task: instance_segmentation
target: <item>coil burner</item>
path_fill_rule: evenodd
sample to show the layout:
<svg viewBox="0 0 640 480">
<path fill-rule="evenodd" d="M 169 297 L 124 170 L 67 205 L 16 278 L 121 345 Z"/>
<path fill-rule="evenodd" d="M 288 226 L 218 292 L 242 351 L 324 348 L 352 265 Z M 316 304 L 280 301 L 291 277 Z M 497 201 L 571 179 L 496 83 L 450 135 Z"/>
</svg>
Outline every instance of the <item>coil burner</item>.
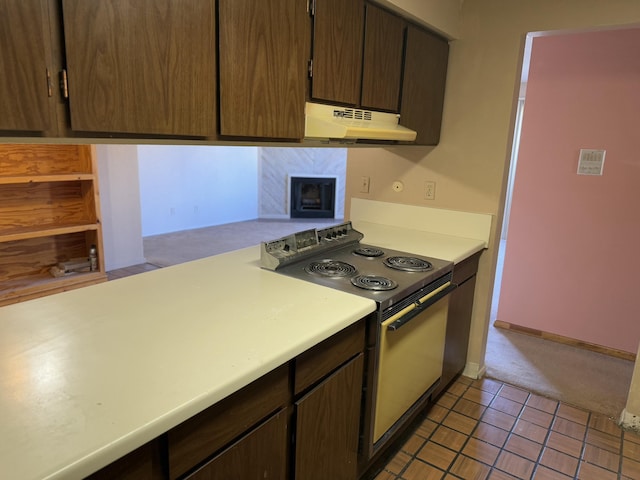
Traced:
<svg viewBox="0 0 640 480">
<path fill-rule="evenodd" d="M 357 274 L 357 269 L 352 265 L 345 262 L 328 259 L 312 262 L 305 267 L 305 272 L 312 274 L 321 275 L 327 277 L 349 277 Z"/>
<path fill-rule="evenodd" d="M 394 289 L 399 285 L 394 281 L 385 277 L 374 275 L 359 275 L 351 278 L 351 283 L 355 286 L 366 290 L 379 291 L 385 291 Z"/>
<path fill-rule="evenodd" d="M 424 272 L 433 268 L 431 263 L 425 260 L 419 258 L 407 256 L 392 256 L 384 259 L 384 264 L 388 267 L 398 270 L 410 272 Z"/>
<path fill-rule="evenodd" d="M 360 247 L 354 250 L 353 249 L 353 253 L 360 256 L 373 258 L 374 257 L 379 257 L 383 255 L 384 255 L 384 251 L 380 249 L 372 247 Z"/>
</svg>

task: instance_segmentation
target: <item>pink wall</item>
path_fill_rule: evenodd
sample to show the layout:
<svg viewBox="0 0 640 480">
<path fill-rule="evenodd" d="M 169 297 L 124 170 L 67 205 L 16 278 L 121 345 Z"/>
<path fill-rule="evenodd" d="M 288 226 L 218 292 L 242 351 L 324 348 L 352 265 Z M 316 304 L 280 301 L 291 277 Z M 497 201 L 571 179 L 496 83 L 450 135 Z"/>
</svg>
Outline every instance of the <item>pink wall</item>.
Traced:
<svg viewBox="0 0 640 480">
<path fill-rule="evenodd" d="M 497 319 L 504 321 L 636 354 L 640 335 L 640 53 L 640 31 L 633 29 L 539 37 L 534 39 L 513 198 Z M 603 176 L 576 175 L 580 148 L 607 150 Z"/>
</svg>

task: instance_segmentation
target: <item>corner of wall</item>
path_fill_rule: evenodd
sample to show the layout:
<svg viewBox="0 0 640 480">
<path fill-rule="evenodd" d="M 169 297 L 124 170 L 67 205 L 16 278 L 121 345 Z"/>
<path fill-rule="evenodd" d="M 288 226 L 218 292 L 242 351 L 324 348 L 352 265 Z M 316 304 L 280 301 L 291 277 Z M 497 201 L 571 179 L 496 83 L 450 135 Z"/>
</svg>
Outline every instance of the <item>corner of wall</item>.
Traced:
<svg viewBox="0 0 640 480">
<path fill-rule="evenodd" d="M 636 415 L 628 412 L 626 408 L 622 410 L 618 423 L 622 428 L 631 430 L 637 433 L 640 433 L 640 415 Z"/>
<path fill-rule="evenodd" d="M 471 362 L 467 362 L 464 370 L 462 373 L 463 376 L 474 379 L 479 379 L 483 377 L 486 373 L 486 365 L 481 365 L 477 363 Z"/>
</svg>

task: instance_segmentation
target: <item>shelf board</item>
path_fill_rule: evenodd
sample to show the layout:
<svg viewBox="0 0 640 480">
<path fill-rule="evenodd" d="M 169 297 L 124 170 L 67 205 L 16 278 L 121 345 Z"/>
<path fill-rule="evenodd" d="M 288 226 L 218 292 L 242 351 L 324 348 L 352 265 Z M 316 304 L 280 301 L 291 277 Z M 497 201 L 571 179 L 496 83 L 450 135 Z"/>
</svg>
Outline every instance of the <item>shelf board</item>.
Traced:
<svg viewBox="0 0 640 480">
<path fill-rule="evenodd" d="M 0 185 L 37 183 L 46 182 L 61 182 L 94 180 L 94 174 L 90 173 L 70 173 L 66 174 L 57 174 L 35 175 L 5 176 L 0 176 Z"/>
<path fill-rule="evenodd" d="M 59 226 L 59 225 L 50 226 L 25 228 L 4 233 L 0 233 L 0 243 L 36 238 L 75 233 L 87 231 L 94 231 L 98 229 L 98 223 L 91 223 L 89 224 L 79 224 Z"/>
<path fill-rule="evenodd" d="M 106 272 L 88 272 L 86 273 L 74 273 L 64 277 L 54 277 L 48 274 L 34 275 L 14 280 L 10 280 L 1 282 L 0 295 L 0 306 L 27 300 L 49 294 L 57 293 L 76 288 L 103 282 L 107 280 Z"/>
</svg>

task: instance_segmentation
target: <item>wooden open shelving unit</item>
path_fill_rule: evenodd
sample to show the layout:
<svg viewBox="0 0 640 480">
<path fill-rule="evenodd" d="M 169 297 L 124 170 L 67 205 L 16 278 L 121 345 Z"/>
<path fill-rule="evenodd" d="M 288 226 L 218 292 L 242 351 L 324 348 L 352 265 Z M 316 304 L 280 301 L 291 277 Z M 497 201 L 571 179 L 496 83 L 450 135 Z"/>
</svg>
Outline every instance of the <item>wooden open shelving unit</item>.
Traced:
<svg viewBox="0 0 640 480">
<path fill-rule="evenodd" d="M 94 147 L 90 145 L 11 145 L 0 145 L 0 306 L 18 302 L 101 282 L 107 280 L 104 265 L 97 170 Z M 96 245 L 98 253 L 98 270 L 55 277 L 50 272 L 50 268 L 61 262 L 80 257 L 88 258 L 90 245 Z"/>
</svg>

